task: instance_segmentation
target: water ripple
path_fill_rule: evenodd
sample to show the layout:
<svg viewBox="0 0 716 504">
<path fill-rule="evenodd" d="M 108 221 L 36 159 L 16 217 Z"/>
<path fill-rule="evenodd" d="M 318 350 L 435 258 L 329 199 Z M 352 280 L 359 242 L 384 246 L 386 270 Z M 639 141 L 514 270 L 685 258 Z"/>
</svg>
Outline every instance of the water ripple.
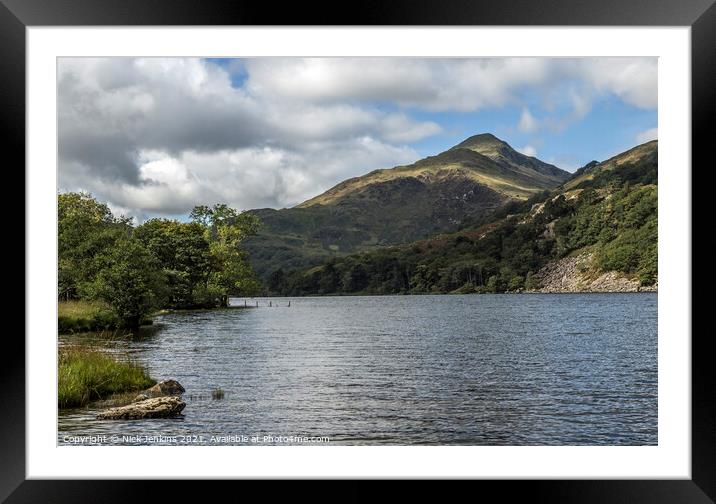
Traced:
<svg viewBox="0 0 716 504">
<path fill-rule="evenodd" d="M 117 444 L 143 444 L 120 438 L 124 434 L 203 436 L 190 444 L 206 444 L 212 435 L 330 436 L 331 444 L 582 445 L 655 445 L 657 441 L 657 294 L 520 295 L 348 297 L 297 298 L 286 308 L 286 300 L 259 300 L 260 308 L 162 315 L 157 321 L 159 329 L 139 340 L 112 342 L 115 351 L 129 352 L 157 378 L 175 378 L 185 386 L 187 405 L 180 419 L 113 422 L 94 420 L 94 407 L 61 412 L 57 442 L 64 445 L 66 435 L 118 435 Z M 225 392 L 224 400 L 211 400 L 211 390 L 220 386 Z"/>
</svg>

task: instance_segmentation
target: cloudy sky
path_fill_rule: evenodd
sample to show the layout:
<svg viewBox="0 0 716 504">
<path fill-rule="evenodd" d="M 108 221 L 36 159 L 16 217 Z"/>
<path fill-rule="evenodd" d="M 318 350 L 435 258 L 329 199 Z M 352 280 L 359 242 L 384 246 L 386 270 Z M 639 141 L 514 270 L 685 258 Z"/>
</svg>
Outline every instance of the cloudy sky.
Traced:
<svg viewBox="0 0 716 504">
<path fill-rule="evenodd" d="M 365 58 L 260 59 L 132 58 L 62 58 L 58 60 L 59 186 L 61 191 L 86 190 L 118 212 L 144 219 L 154 216 L 182 217 L 195 205 L 225 202 L 240 209 L 294 206 L 347 178 L 413 161 L 440 152 L 477 133 L 491 132 L 522 152 L 572 171 L 594 159 L 601 160 L 657 136 L 657 58 L 548 59 L 542 58 L 453 59 Z"/>
</svg>

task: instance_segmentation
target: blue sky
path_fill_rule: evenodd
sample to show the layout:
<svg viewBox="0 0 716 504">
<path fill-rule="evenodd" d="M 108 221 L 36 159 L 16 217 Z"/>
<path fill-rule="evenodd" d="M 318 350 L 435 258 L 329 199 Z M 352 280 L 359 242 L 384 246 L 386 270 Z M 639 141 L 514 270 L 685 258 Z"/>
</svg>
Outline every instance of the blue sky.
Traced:
<svg viewBox="0 0 716 504">
<path fill-rule="evenodd" d="M 517 149 L 530 145 L 537 149 L 536 157 L 570 171 L 574 170 L 593 160 L 604 160 L 636 145 L 638 134 L 657 127 L 657 111 L 630 106 L 613 96 L 607 96 L 595 103 L 590 111 L 584 118 L 569 125 L 562 130 L 554 131 L 547 129 L 532 133 L 521 132 L 516 126 L 526 106 L 536 118 L 541 117 L 539 104 L 525 99 L 525 105 L 512 105 L 498 108 L 467 113 L 429 113 L 421 115 L 424 119 L 434 121 L 443 126 L 445 132 L 414 143 L 413 147 L 423 156 L 432 155 L 460 142 L 467 137 L 478 132 L 491 132 Z"/>
<path fill-rule="evenodd" d="M 87 190 L 110 205 L 115 211 L 143 218 L 186 214 L 194 205 L 226 202 L 240 209 L 293 206 L 346 179 L 377 169 L 406 164 L 443 151 L 474 134 L 491 132 L 522 152 L 571 171 L 593 160 L 602 160 L 657 136 L 657 60 L 653 58 L 597 58 L 575 59 L 520 58 L 463 59 L 376 58 L 268 58 L 246 59 L 154 58 L 60 58 L 58 87 L 60 190 Z"/>
</svg>

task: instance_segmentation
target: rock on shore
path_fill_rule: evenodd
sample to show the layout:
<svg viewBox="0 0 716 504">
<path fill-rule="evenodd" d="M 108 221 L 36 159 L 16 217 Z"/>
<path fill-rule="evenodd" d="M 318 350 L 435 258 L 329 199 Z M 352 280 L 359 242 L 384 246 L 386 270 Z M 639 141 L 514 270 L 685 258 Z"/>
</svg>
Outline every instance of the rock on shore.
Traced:
<svg viewBox="0 0 716 504">
<path fill-rule="evenodd" d="M 180 414 L 187 404 L 177 396 L 166 396 L 141 400 L 122 407 L 111 408 L 100 413 L 95 418 L 100 419 L 113 420 L 128 419 L 165 418 L 175 417 Z"/>
<path fill-rule="evenodd" d="M 156 384 L 152 387 L 140 393 L 135 399 L 135 401 L 139 401 L 150 398 L 169 396 L 181 396 L 185 391 L 184 387 L 178 382 L 175 380 L 171 379 L 169 380 L 164 380 Z"/>
<path fill-rule="evenodd" d="M 540 286 L 537 292 L 643 292 L 647 291 L 656 292 L 658 288 L 658 283 L 651 286 L 640 286 L 638 279 L 628 277 L 615 271 L 611 271 L 595 275 L 591 266 L 592 258 L 592 253 L 584 253 L 577 256 L 564 258 L 546 265 L 535 274 L 534 279 Z"/>
<path fill-rule="evenodd" d="M 161 381 L 150 388 L 140 393 L 130 404 L 105 410 L 96 415 L 97 419 L 117 420 L 124 419 L 167 418 L 179 415 L 187 404 L 181 399 L 181 394 L 185 392 L 184 388 L 178 381 L 170 379 Z"/>
</svg>

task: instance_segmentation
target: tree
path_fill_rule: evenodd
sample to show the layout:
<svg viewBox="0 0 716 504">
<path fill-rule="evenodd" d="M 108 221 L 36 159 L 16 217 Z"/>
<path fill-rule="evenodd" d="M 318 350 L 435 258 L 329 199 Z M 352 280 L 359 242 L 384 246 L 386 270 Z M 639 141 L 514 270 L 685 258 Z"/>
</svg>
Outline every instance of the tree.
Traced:
<svg viewBox="0 0 716 504">
<path fill-rule="evenodd" d="M 503 292 L 505 289 L 504 283 L 499 275 L 493 275 L 488 278 L 485 291 L 493 293 Z"/>
<path fill-rule="evenodd" d="M 365 267 L 362 263 L 358 262 L 351 265 L 344 274 L 343 279 L 343 291 L 347 293 L 361 291 L 367 287 L 369 279 Z"/>
<path fill-rule="evenodd" d="M 211 207 L 205 206 L 198 206 L 193 209 L 190 215 L 191 219 L 196 223 L 203 226 L 205 238 L 209 244 L 209 250 L 211 258 L 211 265 L 204 279 L 204 285 L 207 290 L 218 292 L 220 298 L 220 305 L 227 306 L 229 295 L 254 295 L 260 291 L 260 284 L 248 261 L 248 257 L 241 247 L 241 243 L 246 237 L 254 235 L 260 227 L 260 222 L 257 216 L 249 212 L 240 212 L 224 204 L 217 204 Z"/>
<path fill-rule="evenodd" d="M 126 238 L 117 241 L 107 255 L 105 259 L 106 266 L 99 273 L 93 284 L 94 294 L 108 303 L 124 326 L 133 330 L 138 328 L 141 321 L 152 309 L 160 306 L 165 293 L 164 279 L 160 272 L 161 268 L 157 260 L 142 244 L 139 240 L 132 238 Z"/>
<path fill-rule="evenodd" d="M 285 272 L 282 268 L 278 268 L 278 269 L 272 272 L 268 279 L 267 283 L 267 287 L 269 292 L 279 294 L 285 294 L 287 286 L 287 280 Z"/>
<path fill-rule="evenodd" d="M 64 193 L 58 195 L 58 297 L 65 299 L 83 297 L 85 291 L 94 280 L 97 274 L 104 266 L 102 261 L 106 251 L 110 249 L 119 238 L 126 237 L 131 231 L 130 219 L 123 217 L 117 218 L 113 216 L 107 205 L 97 202 L 89 193 Z"/>
<path fill-rule="evenodd" d="M 539 288 L 539 283 L 535 277 L 532 271 L 529 271 L 526 276 L 524 284 L 524 288 L 529 291 L 531 290 L 535 290 Z"/>
<path fill-rule="evenodd" d="M 525 284 L 525 281 L 523 277 L 519 275 L 514 275 L 509 281 L 507 288 L 510 291 L 518 291 L 522 290 Z"/>
<path fill-rule="evenodd" d="M 260 285 L 241 246 L 242 239 L 257 232 L 260 220 L 251 213 L 239 212 L 225 204 L 197 207 L 191 212 L 192 223 L 165 219 L 152 219 L 134 229 L 130 218 L 114 216 L 107 205 L 99 202 L 87 193 L 65 193 L 58 196 L 58 256 L 59 298 L 101 299 L 107 302 L 123 325 L 136 329 L 144 316 L 157 307 L 188 308 L 203 306 L 227 305 L 230 294 L 252 294 L 259 291 Z"/>
<path fill-rule="evenodd" d="M 219 203 L 211 207 L 202 205 L 194 207 L 190 213 L 191 220 L 200 224 L 215 234 L 220 228 L 229 226 L 233 228 L 244 237 L 254 235 L 260 228 L 260 222 L 258 218 L 255 214 L 248 212 L 241 212 L 223 203 Z"/>
<path fill-rule="evenodd" d="M 319 284 L 320 293 L 325 294 L 333 293 L 338 289 L 340 282 L 339 272 L 335 269 L 335 261 L 329 260 L 322 269 Z"/>
<path fill-rule="evenodd" d="M 203 285 L 207 276 L 211 272 L 212 260 L 209 243 L 205 235 L 205 228 L 200 224 L 194 222 L 186 223 L 164 219 L 151 219 L 135 229 L 134 235 L 158 261 L 165 275 L 168 289 L 167 300 L 169 306 L 175 308 L 188 308 L 205 305 L 205 299 L 200 299 L 204 294 L 198 287 Z"/>
</svg>

